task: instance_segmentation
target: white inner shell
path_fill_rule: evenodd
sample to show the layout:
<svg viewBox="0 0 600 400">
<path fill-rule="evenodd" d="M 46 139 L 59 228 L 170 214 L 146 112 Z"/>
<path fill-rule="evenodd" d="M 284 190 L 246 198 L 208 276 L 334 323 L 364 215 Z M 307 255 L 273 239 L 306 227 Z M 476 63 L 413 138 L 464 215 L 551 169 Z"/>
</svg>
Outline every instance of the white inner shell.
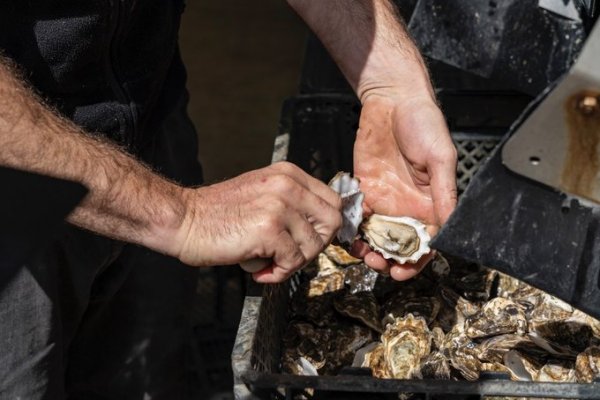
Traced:
<svg viewBox="0 0 600 400">
<path fill-rule="evenodd" d="M 360 191 L 359 182 L 357 179 L 351 177 L 349 173 L 340 172 L 330 181 L 329 186 L 341 196 L 343 208 L 342 209 L 343 222 L 342 227 L 337 234 L 337 238 L 340 243 L 352 244 L 357 235 L 359 226 L 363 219 L 363 214 L 362 203 L 364 199 L 364 194 Z"/>
<path fill-rule="evenodd" d="M 373 249 L 381 254 L 385 259 L 392 259 L 401 264 L 417 262 L 422 256 L 430 252 L 429 243 L 431 239 L 426 230 L 425 224 L 411 217 L 393 217 L 373 214 L 361 225 L 363 218 L 362 203 L 365 195 L 360 191 L 359 180 L 351 177 L 349 173 L 340 172 L 330 181 L 329 186 L 341 196 L 343 207 L 342 211 L 343 217 L 342 227 L 337 234 L 337 239 L 342 243 L 350 244 L 355 240 L 360 226 L 365 238 Z"/>
<path fill-rule="evenodd" d="M 392 259 L 401 264 L 417 262 L 422 256 L 430 252 L 429 243 L 431 239 L 426 230 L 426 225 L 416 219 L 409 217 L 392 217 L 375 214 L 373 214 L 363 223 L 361 227 L 363 235 L 373 249 L 381 253 L 384 258 L 388 259 Z"/>
</svg>

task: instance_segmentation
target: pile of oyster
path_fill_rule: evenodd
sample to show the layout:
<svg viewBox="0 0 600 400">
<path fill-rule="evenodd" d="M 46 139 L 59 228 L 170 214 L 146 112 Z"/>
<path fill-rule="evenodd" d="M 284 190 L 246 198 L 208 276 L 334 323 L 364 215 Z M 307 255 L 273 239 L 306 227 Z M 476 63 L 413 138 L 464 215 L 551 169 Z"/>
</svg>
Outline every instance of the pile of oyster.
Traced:
<svg viewBox="0 0 600 400">
<path fill-rule="evenodd" d="M 440 253 L 417 277 L 405 282 L 397 282 L 372 270 L 359 260 L 351 256 L 341 247 L 331 245 L 299 275 L 300 282 L 291 298 L 289 322 L 283 338 L 282 367 L 284 372 L 303 375 L 336 375 L 345 367 L 367 367 L 376 378 L 417 379 L 455 379 L 477 380 L 482 373 L 502 373 L 520 381 L 591 382 L 600 377 L 600 322 L 552 296 L 511 277 L 475 264 L 443 257 Z M 363 221 L 360 209 L 362 195 L 355 180 L 344 174 L 336 177 L 330 185 L 340 192 L 344 201 L 344 226 L 338 238 L 341 243 L 353 241 L 360 229 L 363 239 L 387 258 L 392 258 L 401 263 L 412 262 L 428 252 L 428 236 L 422 223 L 405 217 L 392 218 L 374 215 Z"/>
<path fill-rule="evenodd" d="M 284 372 L 305 375 L 336 375 L 345 367 L 369 367 L 374 377 L 405 379 L 478 379 L 481 373 L 499 372 L 509 374 L 513 380 L 531 381 L 590 382 L 600 376 L 600 322 L 548 294 L 510 277 L 483 267 L 454 260 L 448 261 L 439 254 L 417 277 L 405 282 L 396 282 L 372 270 L 337 247 L 331 245 L 313 264 L 302 271 L 300 284 L 291 299 L 291 315 L 283 340 L 282 365 Z"/>
</svg>

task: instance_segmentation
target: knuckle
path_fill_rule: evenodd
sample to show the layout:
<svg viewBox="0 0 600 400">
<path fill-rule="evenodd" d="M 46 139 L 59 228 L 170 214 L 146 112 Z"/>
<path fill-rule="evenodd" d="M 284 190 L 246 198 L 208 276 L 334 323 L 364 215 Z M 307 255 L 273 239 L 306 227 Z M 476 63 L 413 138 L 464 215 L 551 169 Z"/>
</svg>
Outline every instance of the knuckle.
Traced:
<svg viewBox="0 0 600 400">
<path fill-rule="evenodd" d="M 296 184 L 292 178 L 285 174 L 277 174 L 272 177 L 271 182 L 271 187 L 276 190 L 285 193 L 291 191 L 295 188 Z"/>
<path fill-rule="evenodd" d="M 281 229 L 283 224 L 281 219 L 280 214 L 268 213 L 263 218 L 259 226 L 260 230 L 265 234 L 271 234 L 278 233 Z"/>
<path fill-rule="evenodd" d="M 280 161 L 274 164 L 273 163 L 273 168 L 278 171 L 285 174 L 291 174 L 296 173 L 299 168 L 294 164 L 290 162 L 286 161 Z"/>
</svg>

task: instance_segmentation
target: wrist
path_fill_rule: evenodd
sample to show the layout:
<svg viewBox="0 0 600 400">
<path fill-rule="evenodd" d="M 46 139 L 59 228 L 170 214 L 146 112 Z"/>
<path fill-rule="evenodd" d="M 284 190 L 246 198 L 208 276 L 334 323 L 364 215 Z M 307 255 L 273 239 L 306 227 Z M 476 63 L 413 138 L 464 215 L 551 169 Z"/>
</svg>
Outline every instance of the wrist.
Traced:
<svg viewBox="0 0 600 400">
<path fill-rule="evenodd" d="M 171 256 L 178 257 L 183 243 L 187 235 L 191 221 L 193 220 L 194 208 L 190 206 L 193 193 L 193 189 L 185 188 L 169 182 L 167 187 L 161 188 L 163 197 L 161 203 L 159 212 L 152 216 L 149 226 L 148 233 L 146 240 L 142 244 L 152 249 Z"/>
<path fill-rule="evenodd" d="M 356 89 L 356 93 L 363 105 L 371 96 L 393 99 L 398 102 L 427 101 L 437 103 L 435 93 L 427 71 L 424 65 L 419 65 L 411 62 L 412 67 L 405 65 L 401 68 L 390 69 L 386 71 L 379 71 L 375 74 L 370 74 L 362 79 Z"/>
</svg>

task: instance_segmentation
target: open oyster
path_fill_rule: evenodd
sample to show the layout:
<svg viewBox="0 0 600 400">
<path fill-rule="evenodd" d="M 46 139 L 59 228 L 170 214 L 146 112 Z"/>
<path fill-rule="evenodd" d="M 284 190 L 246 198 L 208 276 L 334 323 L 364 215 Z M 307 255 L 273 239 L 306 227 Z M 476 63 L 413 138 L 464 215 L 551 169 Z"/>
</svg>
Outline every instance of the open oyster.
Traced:
<svg viewBox="0 0 600 400">
<path fill-rule="evenodd" d="M 415 219 L 408 217 L 393 217 L 374 214 L 365 220 L 361 226 L 363 235 L 373 249 L 380 253 L 385 259 L 392 259 L 401 264 L 417 262 L 422 256 L 430 252 L 429 243 L 431 238 L 427 232 L 425 224 Z"/>
<path fill-rule="evenodd" d="M 408 217 L 393 217 L 373 214 L 363 222 L 362 203 L 365 195 L 360 191 L 360 182 L 345 172 L 339 172 L 329 183 L 330 187 L 339 194 L 342 199 L 342 213 L 343 219 L 342 228 L 338 231 L 337 238 L 341 243 L 351 244 L 356 237 L 360 226 L 364 237 L 372 248 L 382 254 L 384 258 L 394 260 L 401 264 L 417 262 L 422 256 L 430 252 L 429 243 L 431 239 L 425 228 L 425 224 L 415 219 Z"/>
</svg>

